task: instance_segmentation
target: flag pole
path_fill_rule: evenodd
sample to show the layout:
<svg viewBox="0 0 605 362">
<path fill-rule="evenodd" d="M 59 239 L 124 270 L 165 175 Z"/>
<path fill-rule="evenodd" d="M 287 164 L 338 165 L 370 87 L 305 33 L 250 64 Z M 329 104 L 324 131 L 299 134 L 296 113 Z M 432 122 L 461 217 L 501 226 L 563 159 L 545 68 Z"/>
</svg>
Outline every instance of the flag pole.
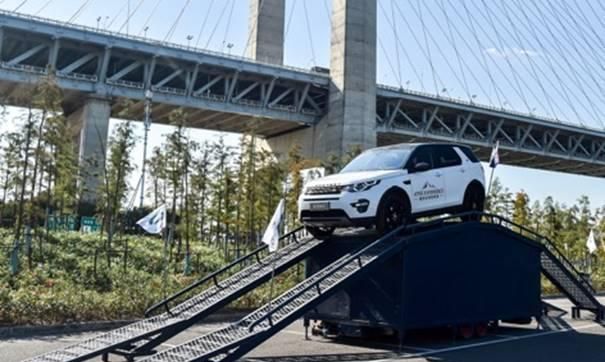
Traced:
<svg viewBox="0 0 605 362">
<path fill-rule="evenodd" d="M 494 173 L 497 166 L 500 162 L 499 157 L 499 141 L 496 141 L 496 143 L 492 150 L 492 152 L 490 156 L 489 165 L 491 169 L 489 181 L 486 195 L 485 202 L 491 202 L 490 197 L 491 190 L 492 186 Z"/>
</svg>

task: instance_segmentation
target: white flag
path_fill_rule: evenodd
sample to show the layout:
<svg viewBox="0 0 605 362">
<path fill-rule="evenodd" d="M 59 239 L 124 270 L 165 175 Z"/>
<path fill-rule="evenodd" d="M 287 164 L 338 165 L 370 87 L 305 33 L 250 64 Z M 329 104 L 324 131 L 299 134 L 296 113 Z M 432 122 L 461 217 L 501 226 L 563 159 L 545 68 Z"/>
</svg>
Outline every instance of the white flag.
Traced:
<svg viewBox="0 0 605 362">
<path fill-rule="evenodd" d="M 167 216 L 166 205 L 162 205 L 143 218 L 137 221 L 137 225 L 141 226 L 145 231 L 151 234 L 160 234 L 165 228 L 167 224 L 166 220 Z"/>
<path fill-rule="evenodd" d="M 597 249 L 596 239 L 593 230 L 591 230 L 587 240 L 586 243 L 586 245 L 588 249 L 591 254 L 595 252 Z"/>
<path fill-rule="evenodd" d="M 497 141 L 492 151 L 489 163 L 489 167 L 494 168 L 500 163 L 499 154 L 499 141 Z"/>
<path fill-rule="evenodd" d="M 278 248 L 279 236 L 279 225 L 282 219 L 285 207 L 285 203 L 284 199 L 281 199 L 262 238 L 262 242 L 268 245 L 270 252 L 275 252 Z"/>
</svg>

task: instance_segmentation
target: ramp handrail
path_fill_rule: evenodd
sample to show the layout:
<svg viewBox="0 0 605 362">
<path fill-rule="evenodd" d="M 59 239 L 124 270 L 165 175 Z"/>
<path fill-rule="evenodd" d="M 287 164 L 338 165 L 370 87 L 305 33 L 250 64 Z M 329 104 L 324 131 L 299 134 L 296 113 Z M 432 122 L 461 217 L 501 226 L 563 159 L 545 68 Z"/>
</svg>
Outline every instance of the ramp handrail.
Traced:
<svg viewBox="0 0 605 362">
<path fill-rule="evenodd" d="M 248 254 L 239 258 L 197 281 L 148 308 L 144 313 L 145 317 L 149 317 L 154 312 L 163 307 L 164 307 L 169 314 L 171 314 L 167 304 L 202 285 L 212 280 L 215 285 L 219 286 L 218 276 L 234 268 L 235 266 L 240 265 L 250 259 L 255 258 L 260 262 L 259 254 L 269 247 L 266 245 L 262 245 Z M 297 234 L 304 228 L 301 226 L 280 237 L 279 240 L 289 239 L 298 244 L 298 239 Z"/>
<path fill-rule="evenodd" d="M 323 269 L 324 274 L 312 283 L 298 291 L 280 303 L 274 306 L 263 316 L 248 326 L 249 330 L 251 331 L 264 320 L 269 320 L 270 325 L 273 325 L 272 318 L 273 314 L 299 297 L 306 292 L 314 288 L 318 288 L 318 294 L 322 294 L 319 288 L 320 283 L 341 269 L 345 265 L 357 259 L 361 267 L 361 256 L 376 245 L 394 237 L 398 234 L 404 231 L 413 231 L 420 227 L 424 227 L 438 223 L 453 218 L 449 216 L 440 219 L 401 226 L 395 229 L 368 245 L 350 255 L 345 255 L 331 265 L 329 269 Z M 382 252 L 385 253 L 394 249 L 403 247 L 403 243 L 395 243 Z"/>
<path fill-rule="evenodd" d="M 535 240 L 540 242 L 547 247 L 568 270 L 585 286 L 594 294 L 596 292 L 584 274 L 577 270 L 576 268 L 555 245 L 554 242 L 545 236 L 538 233 L 537 232 L 498 215 L 486 213 L 482 213 L 483 216 L 490 218 L 490 223 L 501 225 L 505 223 L 515 227 L 519 229 L 520 234 L 524 235 L 524 232 L 532 236 Z M 495 218 L 500 222 L 493 222 Z"/>
</svg>

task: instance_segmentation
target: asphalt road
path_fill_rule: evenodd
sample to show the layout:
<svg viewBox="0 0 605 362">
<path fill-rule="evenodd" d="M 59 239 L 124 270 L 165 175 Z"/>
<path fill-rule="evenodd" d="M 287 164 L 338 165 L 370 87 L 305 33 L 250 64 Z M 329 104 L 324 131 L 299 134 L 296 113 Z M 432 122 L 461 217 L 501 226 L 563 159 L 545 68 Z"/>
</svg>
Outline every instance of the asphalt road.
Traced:
<svg viewBox="0 0 605 362">
<path fill-rule="evenodd" d="M 351 340 L 332 340 L 313 336 L 308 342 L 304 338 L 304 330 L 301 322 L 296 322 L 261 345 L 245 357 L 246 362 L 272 362 L 276 361 L 291 362 L 346 362 L 350 361 L 365 362 L 392 362 L 403 361 L 408 362 L 433 361 L 454 362 L 497 361 L 568 362 L 589 362 L 605 361 L 605 324 L 601 325 L 594 322 L 590 313 L 584 312 L 583 319 L 573 320 L 567 315 L 560 318 L 551 317 L 543 319 L 539 325 L 535 323 L 525 326 L 503 324 L 496 330 L 492 331 L 485 337 L 464 341 L 453 338 L 452 334 L 445 331 L 435 331 L 409 334 L 402 346 L 388 341 L 351 339 Z M 19 339 L 0 340 L 0 362 L 16 362 L 76 342 L 95 333 L 38 337 Z M 221 324 L 204 324 L 192 328 L 161 345 L 162 349 L 171 347 L 222 326 Z M 570 305 L 567 300 L 559 299 L 550 302 L 568 310 Z M 120 357 L 112 356 L 110 361 L 124 361 Z"/>
</svg>

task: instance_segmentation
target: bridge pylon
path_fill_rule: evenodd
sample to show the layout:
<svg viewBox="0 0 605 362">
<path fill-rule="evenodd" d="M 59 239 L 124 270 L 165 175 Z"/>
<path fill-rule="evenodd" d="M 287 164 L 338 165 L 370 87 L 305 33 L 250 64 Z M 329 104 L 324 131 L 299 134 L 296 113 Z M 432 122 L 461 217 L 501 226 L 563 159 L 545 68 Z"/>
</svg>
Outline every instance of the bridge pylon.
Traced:
<svg viewBox="0 0 605 362">
<path fill-rule="evenodd" d="M 69 121 L 74 125 L 77 132 L 77 138 L 75 141 L 78 147 L 80 165 L 85 166 L 80 168 L 83 172 L 80 176 L 80 187 L 82 190 L 80 202 L 85 211 L 89 208 L 94 208 L 98 197 L 98 193 L 101 189 L 104 166 L 107 150 L 109 125 L 109 121 L 111 113 L 111 103 L 108 98 L 90 96 L 81 107 L 68 116 Z"/>
<path fill-rule="evenodd" d="M 314 126 L 267 139 L 270 148 L 278 154 L 285 155 L 290 147 L 296 144 L 300 145 L 303 153 L 309 157 L 323 159 L 331 154 L 339 156 L 357 146 L 363 149 L 374 147 L 377 143 L 375 130 L 376 118 L 377 15 L 377 0 L 333 0 L 331 41 L 329 105 L 327 114 Z M 276 16 L 260 18 L 258 20 L 279 22 L 283 20 L 283 11 L 281 20 Z M 275 28 L 268 24 L 266 28 Z M 251 22 L 256 21 L 251 17 Z M 250 0 L 254 3 L 258 0 Z"/>
</svg>

